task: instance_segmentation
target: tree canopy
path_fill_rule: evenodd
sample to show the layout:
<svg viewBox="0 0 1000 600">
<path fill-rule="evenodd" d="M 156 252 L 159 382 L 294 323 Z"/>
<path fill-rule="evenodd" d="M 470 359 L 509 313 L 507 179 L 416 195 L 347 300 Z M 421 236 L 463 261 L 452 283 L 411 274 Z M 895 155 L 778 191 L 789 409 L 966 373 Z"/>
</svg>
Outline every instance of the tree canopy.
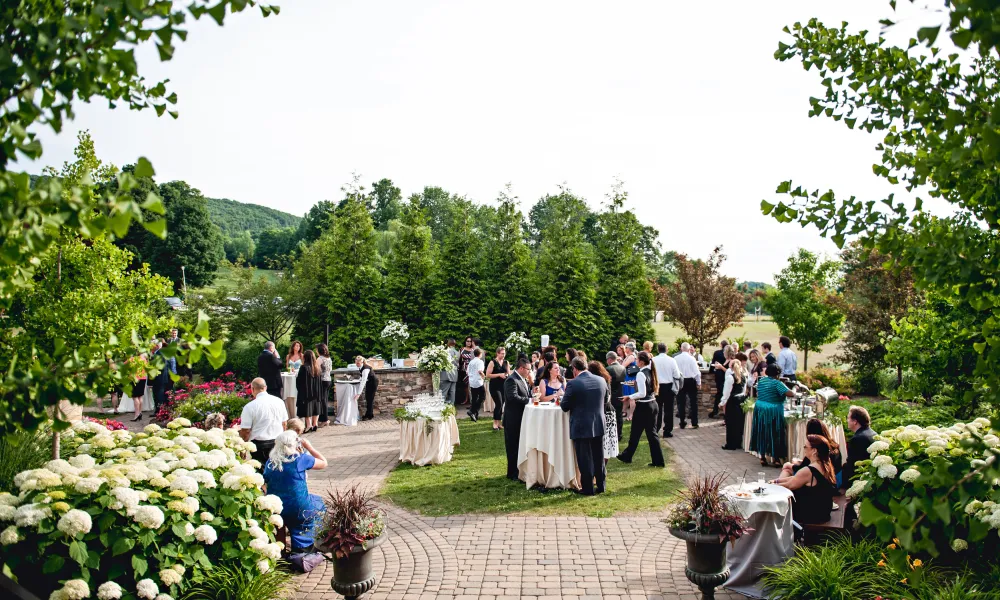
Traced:
<svg viewBox="0 0 1000 600">
<path fill-rule="evenodd" d="M 721 247 L 716 247 L 706 261 L 689 259 L 685 254 L 677 254 L 675 260 L 677 279 L 673 285 L 660 288 L 659 307 L 664 311 L 666 318 L 680 326 L 692 339 L 694 346 L 702 352 L 705 345 L 715 340 L 729 326 L 742 320 L 744 313 L 744 297 L 736 288 L 734 279 L 722 275 L 719 269 L 725 258 Z"/>
</svg>

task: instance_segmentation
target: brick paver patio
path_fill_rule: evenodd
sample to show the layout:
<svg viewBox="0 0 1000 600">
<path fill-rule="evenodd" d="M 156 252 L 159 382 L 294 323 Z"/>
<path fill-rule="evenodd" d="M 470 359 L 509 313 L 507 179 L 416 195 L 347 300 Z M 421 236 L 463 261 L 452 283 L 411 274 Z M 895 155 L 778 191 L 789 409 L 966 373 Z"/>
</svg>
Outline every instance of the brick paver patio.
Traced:
<svg viewBox="0 0 1000 600">
<path fill-rule="evenodd" d="M 609 518 L 466 515 L 443 517 L 423 517 L 384 503 L 389 525 L 387 541 L 374 550 L 374 562 L 379 579 L 370 600 L 492 600 L 523 599 L 694 600 L 702 595 L 684 576 L 685 545 L 670 535 L 660 513 Z M 391 417 L 383 416 L 353 428 L 334 426 L 309 435 L 314 445 L 329 459 L 330 468 L 310 474 L 310 491 L 321 494 L 331 486 L 349 486 L 357 483 L 376 490 L 398 461 L 398 425 Z M 720 422 L 706 419 L 700 429 L 675 429 L 675 436 L 667 441 L 674 450 L 674 465 L 686 474 L 713 473 L 727 468 L 734 479 L 748 469 L 751 479 L 761 469 L 758 461 L 746 453 L 721 451 L 724 433 Z M 311 573 L 296 578 L 296 598 L 314 600 L 341 598 L 331 590 L 332 565 L 326 562 Z M 743 598 L 720 589 L 716 598 Z M 766 469 L 769 478 L 777 474 L 774 469 Z"/>
</svg>

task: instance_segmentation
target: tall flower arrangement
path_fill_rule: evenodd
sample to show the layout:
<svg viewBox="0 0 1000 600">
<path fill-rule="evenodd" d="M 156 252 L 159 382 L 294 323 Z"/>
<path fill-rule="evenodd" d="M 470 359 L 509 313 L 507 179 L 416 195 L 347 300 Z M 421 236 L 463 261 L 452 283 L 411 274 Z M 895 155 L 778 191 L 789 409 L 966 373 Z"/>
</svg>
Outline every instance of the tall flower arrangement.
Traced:
<svg viewBox="0 0 1000 600">
<path fill-rule="evenodd" d="M 399 345 L 409 339 L 409 334 L 407 324 L 394 320 L 389 320 L 381 332 L 381 338 L 392 341 L 393 355 L 393 360 L 398 359 L 398 351 Z"/>
<path fill-rule="evenodd" d="M 431 373 L 433 389 L 436 393 L 440 386 L 440 379 L 441 373 L 445 371 L 454 372 L 456 367 L 446 346 L 442 345 L 431 345 L 422 349 L 417 362 L 417 366 L 418 370 Z"/>
<path fill-rule="evenodd" d="M 531 342 L 524 332 L 515 331 L 510 333 L 505 340 L 503 345 L 508 350 L 519 356 L 520 354 L 525 352 L 530 346 Z"/>
</svg>

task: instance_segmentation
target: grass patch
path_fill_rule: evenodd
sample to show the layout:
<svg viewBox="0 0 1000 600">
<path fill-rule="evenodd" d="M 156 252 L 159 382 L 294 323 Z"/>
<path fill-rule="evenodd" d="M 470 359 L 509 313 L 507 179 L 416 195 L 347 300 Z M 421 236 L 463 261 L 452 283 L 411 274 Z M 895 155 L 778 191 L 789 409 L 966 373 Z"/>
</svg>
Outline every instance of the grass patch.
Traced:
<svg viewBox="0 0 1000 600">
<path fill-rule="evenodd" d="M 214 281 L 210 285 L 200 288 L 189 288 L 189 294 L 204 293 L 218 288 L 225 287 L 232 289 L 236 288 L 238 284 L 237 270 L 233 267 L 228 265 L 221 265 L 217 271 Z M 273 283 L 279 279 L 279 275 L 282 271 L 263 269 L 259 268 L 255 270 L 255 277 L 264 277 L 268 282 Z"/>
<path fill-rule="evenodd" d="M 456 449 L 452 461 L 441 465 L 418 467 L 401 463 L 390 474 L 381 492 L 381 496 L 406 509 L 430 516 L 476 513 L 514 513 L 540 515 L 578 515 L 600 517 L 663 510 L 682 483 L 670 467 L 669 449 L 664 447 L 668 469 L 647 468 L 650 458 L 646 441 L 642 441 L 631 465 L 612 459 L 608 461 L 607 493 L 592 497 L 583 497 L 564 490 L 553 490 L 546 493 L 525 490 L 525 483 L 506 480 L 506 461 L 503 432 L 492 432 L 492 421 L 485 419 L 477 423 L 459 419 L 461 443 Z M 627 441 L 631 423 L 625 422 L 624 433 Z"/>
</svg>

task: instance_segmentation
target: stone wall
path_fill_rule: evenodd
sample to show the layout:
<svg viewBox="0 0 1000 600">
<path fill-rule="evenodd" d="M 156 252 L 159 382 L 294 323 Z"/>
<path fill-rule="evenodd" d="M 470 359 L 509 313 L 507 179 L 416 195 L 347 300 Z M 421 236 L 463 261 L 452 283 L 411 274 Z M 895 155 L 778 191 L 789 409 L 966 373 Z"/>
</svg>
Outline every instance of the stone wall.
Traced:
<svg viewBox="0 0 1000 600">
<path fill-rule="evenodd" d="M 379 382 L 379 386 L 375 395 L 374 404 L 376 414 L 389 413 L 396 408 L 405 404 L 420 394 L 433 392 L 431 373 L 419 372 L 416 368 L 410 367 L 404 368 L 386 368 L 373 371 Z M 336 369 L 333 374 L 334 379 L 353 378 L 359 377 L 357 371 L 349 371 L 345 369 Z"/>
</svg>

